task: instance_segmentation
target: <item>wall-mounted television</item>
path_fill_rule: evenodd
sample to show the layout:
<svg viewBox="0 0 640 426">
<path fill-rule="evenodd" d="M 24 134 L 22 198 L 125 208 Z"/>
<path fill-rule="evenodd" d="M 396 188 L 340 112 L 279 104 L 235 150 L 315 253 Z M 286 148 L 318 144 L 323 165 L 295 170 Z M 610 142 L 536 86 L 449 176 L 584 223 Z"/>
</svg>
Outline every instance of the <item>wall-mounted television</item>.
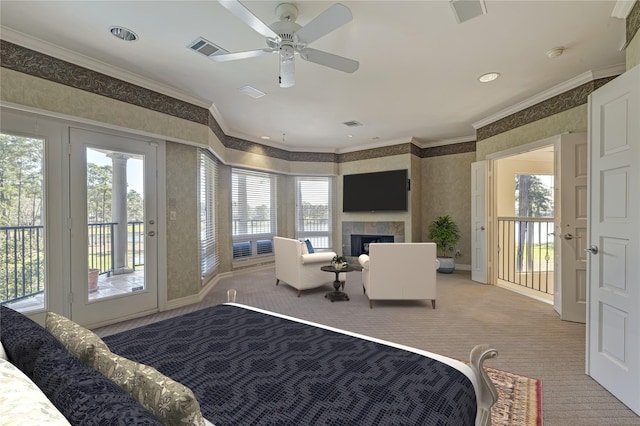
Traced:
<svg viewBox="0 0 640 426">
<path fill-rule="evenodd" d="M 409 188 L 408 169 L 368 173 L 345 175 L 343 177 L 343 212 L 372 212 L 395 211 L 408 211 L 408 194 Z"/>
</svg>

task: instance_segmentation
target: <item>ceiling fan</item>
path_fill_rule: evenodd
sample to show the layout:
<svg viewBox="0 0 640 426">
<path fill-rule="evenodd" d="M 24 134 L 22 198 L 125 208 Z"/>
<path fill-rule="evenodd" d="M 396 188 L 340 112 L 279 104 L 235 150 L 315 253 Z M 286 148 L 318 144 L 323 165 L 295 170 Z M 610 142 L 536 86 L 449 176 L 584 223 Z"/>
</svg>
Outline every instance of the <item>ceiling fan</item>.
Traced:
<svg viewBox="0 0 640 426">
<path fill-rule="evenodd" d="M 294 4 L 283 3 L 277 6 L 276 11 L 279 20 L 270 25 L 265 24 L 237 0 L 218 0 L 221 5 L 254 30 L 265 37 L 268 48 L 241 52 L 220 54 L 209 57 L 213 60 L 219 62 L 243 59 L 273 53 L 279 53 L 279 83 L 282 88 L 292 87 L 295 83 L 295 63 L 294 58 L 297 53 L 301 59 L 352 74 L 359 66 L 359 62 L 330 53 L 308 47 L 309 44 L 331 32 L 352 20 L 352 15 L 349 8 L 339 3 L 334 4 L 306 25 L 301 26 L 295 22 L 298 12 L 297 8 Z"/>
</svg>

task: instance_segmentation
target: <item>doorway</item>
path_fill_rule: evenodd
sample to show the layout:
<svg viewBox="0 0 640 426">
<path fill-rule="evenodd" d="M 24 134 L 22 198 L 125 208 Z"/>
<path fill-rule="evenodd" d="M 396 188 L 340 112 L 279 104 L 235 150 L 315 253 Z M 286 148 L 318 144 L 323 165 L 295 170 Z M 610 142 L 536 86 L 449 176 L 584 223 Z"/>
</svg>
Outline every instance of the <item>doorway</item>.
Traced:
<svg viewBox="0 0 640 426">
<path fill-rule="evenodd" d="M 158 142 L 74 128 L 70 128 L 70 187 L 71 247 L 71 318 L 76 322 L 86 326 L 97 326 L 118 320 L 149 314 L 158 310 L 158 275 L 157 208 L 158 192 L 156 184 Z"/>
<path fill-rule="evenodd" d="M 489 208 L 493 231 L 491 235 L 492 282 L 498 285 L 551 304 L 563 320 L 585 323 L 586 319 L 586 265 L 584 247 L 587 237 L 587 134 L 583 133 L 566 133 L 489 156 L 490 182 Z M 528 197 L 529 212 L 521 207 Z M 521 192 L 524 187 L 530 188 L 526 194 Z M 548 188 L 542 191 L 546 179 Z"/>
<path fill-rule="evenodd" d="M 548 303 L 553 303 L 554 281 L 554 145 L 550 144 L 528 151 L 493 159 L 494 183 L 494 207 L 495 251 L 493 255 L 495 276 L 494 281 L 497 285 Z"/>
</svg>

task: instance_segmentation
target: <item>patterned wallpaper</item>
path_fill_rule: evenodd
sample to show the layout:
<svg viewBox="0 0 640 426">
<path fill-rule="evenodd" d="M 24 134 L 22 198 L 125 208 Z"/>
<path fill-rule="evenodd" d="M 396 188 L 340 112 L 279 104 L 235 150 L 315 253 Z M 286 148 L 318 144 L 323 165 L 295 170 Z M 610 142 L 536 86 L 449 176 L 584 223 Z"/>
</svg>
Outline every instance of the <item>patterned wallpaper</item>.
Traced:
<svg viewBox="0 0 640 426">
<path fill-rule="evenodd" d="M 478 142 L 496 135 L 553 115 L 587 103 L 589 94 L 615 77 L 609 77 L 596 80 L 589 82 L 518 112 L 477 129 L 476 135 Z"/>
<path fill-rule="evenodd" d="M 640 28 L 640 1 L 636 1 L 636 2 L 629 15 L 626 20 L 626 41 L 629 42 L 635 37 L 637 33 Z"/>
<path fill-rule="evenodd" d="M 208 110 L 188 103 L 82 67 L 11 43 L 0 39 L 0 61 L 2 67 L 10 69 L 58 83 L 156 111 L 202 124 L 208 124 Z"/>
<path fill-rule="evenodd" d="M 406 143 L 390 146 L 340 154 L 309 152 L 293 152 L 229 136 L 225 135 L 217 122 L 208 110 L 168 96 L 126 82 L 14 44 L 0 39 L 0 62 L 2 67 L 35 76 L 62 84 L 205 125 L 220 139 L 226 148 L 244 152 L 257 154 L 293 162 L 319 162 L 342 163 L 410 153 L 418 157 L 423 158 L 471 152 L 475 151 L 475 142 L 471 142 L 427 148 L 421 148 L 412 143 Z M 483 127 L 477 130 L 477 140 L 479 141 L 586 103 L 588 95 L 612 78 L 604 78 L 587 83 Z M 637 2 L 627 21 L 627 34 L 635 34 L 640 26 L 640 2 Z"/>
</svg>

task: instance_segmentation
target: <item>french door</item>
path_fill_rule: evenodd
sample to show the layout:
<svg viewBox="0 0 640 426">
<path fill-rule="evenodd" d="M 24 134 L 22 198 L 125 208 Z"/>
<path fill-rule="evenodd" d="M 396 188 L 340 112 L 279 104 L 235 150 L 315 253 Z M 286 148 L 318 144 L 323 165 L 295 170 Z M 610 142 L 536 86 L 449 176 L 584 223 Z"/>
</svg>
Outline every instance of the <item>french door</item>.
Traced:
<svg viewBox="0 0 640 426">
<path fill-rule="evenodd" d="M 71 318 L 78 323 L 88 326 L 97 326 L 154 312 L 158 310 L 157 259 L 157 146 L 155 142 L 74 128 L 69 132 L 70 146 L 70 195 L 71 289 L 70 294 Z"/>
<path fill-rule="evenodd" d="M 589 253 L 587 269 L 588 283 L 586 372 L 636 413 L 640 415 L 640 261 L 640 191 L 638 187 L 640 178 L 640 66 L 636 66 L 592 93 L 589 99 L 590 160 L 589 169 L 589 236 L 586 249 Z"/>
</svg>

